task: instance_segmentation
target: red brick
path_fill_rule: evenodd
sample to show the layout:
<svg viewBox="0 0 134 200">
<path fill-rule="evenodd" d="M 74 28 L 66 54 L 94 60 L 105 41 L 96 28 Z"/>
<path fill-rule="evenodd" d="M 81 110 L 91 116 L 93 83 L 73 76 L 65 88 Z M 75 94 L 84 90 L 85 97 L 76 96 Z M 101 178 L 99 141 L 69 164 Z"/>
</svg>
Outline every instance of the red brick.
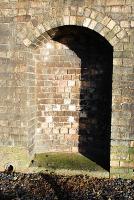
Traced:
<svg viewBox="0 0 134 200">
<path fill-rule="evenodd" d="M 78 74 L 76 75 L 81 74 L 81 69 L 76 69 L 76 74 Z"/>
<path fill-rule="evenodd" d="M 56 104 L 64 104 L 64 99 L 56 99 Z"/>
<path fill-rule="evenodd" d="M 67 72 L 69 74 L 75 74 L 76 70 L 75 72 L 75 69 L 68 69 Z"/>
<path fill-rule="evenodd" d="M 73 141 L 78 141 L 79 135 L 75 133 L 78 132 L 74 129 L 74 134 L 71 135 L 71 140 L 73 140 Z M 72 129 L 73 130 L 73 129 Z M 73 131 L 72 132 L 73 132 Z"/>
<path fill-rule="evenodd" d="M 55 102 L 56 104 L 55 99 L 41 99 L 41 101 L 40 99 L 38 103 L 43 104 L 55 104 Z"/>
<path fill-rule="evenodd" d="M 72 64 L 68 62 L 64 62 L 63 67 L 67 68 L 67 69 L 72 67 Z"/>
<path fill-rule="evenodd" d="M 39 122 L 45 122 L 45 117 L 40 117 L 38 118 Z"/>
<path fill-rule="evenodd" d="M 72 76 L 68 74 L 69 75 L 64 75 L 63 78 L 65 80 L 72 80 Z"/>
<path fill-rule="evenodd" d="M 54 117 L 53 120 L 55 122 L 59 122 L 60 117 Z M 58 128 L 58 125 L 57 126 Z"/>
</svg>

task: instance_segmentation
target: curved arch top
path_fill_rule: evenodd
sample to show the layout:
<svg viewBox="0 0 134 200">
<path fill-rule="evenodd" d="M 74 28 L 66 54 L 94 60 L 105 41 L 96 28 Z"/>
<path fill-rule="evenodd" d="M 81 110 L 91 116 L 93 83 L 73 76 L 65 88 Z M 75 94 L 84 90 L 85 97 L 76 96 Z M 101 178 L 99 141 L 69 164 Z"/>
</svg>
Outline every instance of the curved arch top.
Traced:
<svg viewBox="0 0 134 200">
<path fill-rule="evenodd" d="M 48 40 L 48 38 L 50 39 L 49 35 L 47 33 L 50 29 L 55 28 L 59 26 L 70 25 L 76 25 L 86 27 L 97 32 L 107 40 L 113 46 L 114 46 L 122 39 L 127 36 L 127 32 L 118 25 L 117 22 L 112 19 L 108 16 L 93 9 L 85 8 L 84 7 L 82 15 L 79 11 L 81 7 L 75 8 L 76 12 L 75 13 L 77 14 L 73 15 L 71 13 L 71 7 L 67 7 L 65 12 L 63 10 L 64 14 L 60 17 L 57 17 L 52 19 L 51 18 L 49 22 L 40 23 L 36 23 L 39 24 L 35 27 L 32 23 L 32 20 L 26 23 L 25 32 L 23 28 L 19 33 L 18 36 L 23 39 L 23 43 L 28 47 L 37 47 L 44 39 Z"/>
</svg>

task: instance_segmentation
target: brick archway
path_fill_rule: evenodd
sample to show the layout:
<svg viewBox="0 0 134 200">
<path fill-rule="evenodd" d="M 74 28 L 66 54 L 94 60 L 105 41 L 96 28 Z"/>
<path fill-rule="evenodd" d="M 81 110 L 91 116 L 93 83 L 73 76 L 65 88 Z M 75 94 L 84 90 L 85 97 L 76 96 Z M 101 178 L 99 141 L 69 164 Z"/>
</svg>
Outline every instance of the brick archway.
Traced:
<svg viewBox="0 0 134 200">
<path fill-rule="evenodd" d="M 117 94 L 117 89 L 119 89 L 119 85 L 124 88 L 125 83 L 123 83 L 119 76 L 121 76 L 119 69 L 119 67 L 123 67 L 127 65 L 127 59 L 123 55 L 124 49 L 123 42 L 128 36 L 127 32 L 123 29 L 122 29 L 118 23 L 109 17 L 97 11 L 92 9 L 86 8 L 81 9 L 80 7 L 76 8 L 77 7 L 68 7 L 62 16 L 48 21 L 48 22 L 44 21 L 44 23 L 38 23 L 37 19 L 34 19 L 37 25 L 33 25 L 33 19 L 31 20 L 26 24 L 25 29 L 18 33 L 18 37 L 21 39 L 25 46 L 34 50 L 41 46 L 42 43 L 47 43 L 51 38 L 47 32 L 52 29 L 60 26 L 69 25 L 74 25 L 79 26 L 86 27 L 97 32 L 102 36 L 112 45 L 114 50 L 113 55 L 113 78 L 112 101 L 112 125 L 111 130 L 112 128 L 111 139 L 111 173 L 116 173 L 114 168 L 120 168 L 124 167 L 124 166 L 128 168 L 133 165 L 133 161 L 125 165 L 124 158 L 127 153 L 122 151 L 120 156 L 119 148 L 123 149 L 127 144 L 127 148 L 133 147 L 133 141 L 126 141 L 120 136 L 118 126 L 122 125 L 123 121 L 120 117 L 121 114 L 123 119 L 126 119 L 125 113 L 122 109 L 120 110 L 118 109 L 121 104 L 122 106 L 124 102 L 128 102 L 129 100 L 123 98 Z M 119 50 L 121 56 L 118 55 Z"/>
<path fill-rule="evenodd" d="M 19 32 L 18 35 L 23 41 L 24 45 L 28 47 L 35 47 L 35 48 L 41 44 L 44 39 L 48 40 L 49 38 L 49 34 L 48 36 L 47 31 L 53 28 L 55 28 L 59 26 L 70 25 L 76 25 L 86 27 L 97 32 L 101 35 L 108 40 L 111 45 L 114 46 L 119 42 L 125 37 L 127 37 L 127 32 L 118 25 L 119 24 L 108 16 L 101 13 L 95 10 L 87 8 L 75 7 L 67 7 L 61 18 L 57 16 L 55 19 L 51 19 L 46 24 L 46 20 L 42 25 L 42 23 L 38 23 L 38 21 L 36 18 L 32 19 L 28 22 L 27 21 L 26 27 Z M 33 21 L 36 21 L 36 27 L 33 23 Z"/>
</svg>

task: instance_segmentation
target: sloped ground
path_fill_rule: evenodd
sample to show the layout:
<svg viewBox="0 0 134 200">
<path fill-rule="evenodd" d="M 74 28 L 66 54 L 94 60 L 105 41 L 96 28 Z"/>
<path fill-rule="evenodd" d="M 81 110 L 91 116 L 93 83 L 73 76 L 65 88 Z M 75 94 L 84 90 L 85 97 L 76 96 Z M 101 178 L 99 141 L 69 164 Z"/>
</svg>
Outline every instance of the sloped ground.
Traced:
<svg viewBox="0 0 134 200">
<path fill-rule="evenodd" d="M 0 200 L 44 200 L 88 200 L 92 199 L 99 200 L 113 200 L 117 199 L 122 200 L 134 200 L 134 180 L 112 179 L 105 179 L 91 178 L 86 175 L 81 175 L 69 176 L 57 175 L 53 173 L 36 173 L 30 174 L 16 173 L 8 174 L 4 173 L 0 173 Z"/>
</svg>

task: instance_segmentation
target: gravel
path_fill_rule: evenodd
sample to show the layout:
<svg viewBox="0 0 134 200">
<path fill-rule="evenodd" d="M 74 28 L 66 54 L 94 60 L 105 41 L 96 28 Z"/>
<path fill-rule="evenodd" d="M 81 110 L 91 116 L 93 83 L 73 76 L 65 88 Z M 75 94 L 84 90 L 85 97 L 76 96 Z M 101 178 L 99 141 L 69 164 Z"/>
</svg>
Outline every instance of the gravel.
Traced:
<svg viewBox="0 0 134 200">
<path fill-rule="evenodd" d="M 57 200 L 96 200 L 134 200 L 134 180 L 115 179 L 93 178 L 86 175 L 65 176 L 61 175 L 57 175 L 53 173 L 35 173 L 31 174 L 15 173 L 0 173 L 0 200 Z"/>
</svg>

